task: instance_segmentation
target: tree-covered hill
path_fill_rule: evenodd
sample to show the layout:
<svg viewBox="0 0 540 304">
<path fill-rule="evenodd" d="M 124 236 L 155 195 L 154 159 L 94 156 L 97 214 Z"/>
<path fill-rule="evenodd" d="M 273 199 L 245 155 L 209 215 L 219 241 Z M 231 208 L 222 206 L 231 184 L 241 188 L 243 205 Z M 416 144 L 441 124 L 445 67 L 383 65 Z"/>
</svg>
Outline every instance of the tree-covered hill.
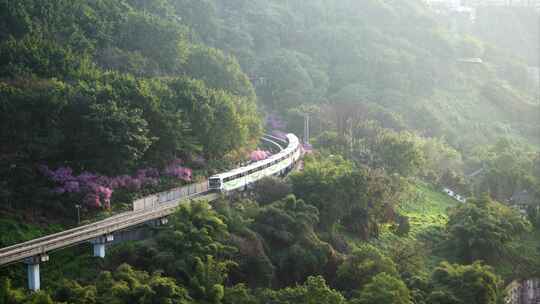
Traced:
<svg viewBox="0 0 540 304">
<path fill-rule="evenodd" d="M 132 174 L 138 168 L 161 167 L 176 159 L 194 160 L 215 162 L 223 162 L 223 156 L 232 155 L 252 145 L 258 139 L 262 129 L 254 89 L 235 58 L 205 44 L 181 16 L 185 6 L 167 1 L 0 1 L 0 171 L 2 191 L 0 195 L 4 207 L 38 207 L 49 199 L 37 167 L 44 164 L 53 168 L 64 166 L 77 172 L 94 172 L 110 175 Z M 91 187 L 106 186 L 99 183 Z"/>
<path fill-rule="evenodd" d="M 317 137 L 322 131 L 334 130 L 354 142 L 352 133 L 363 121 L 372 120 L 385 128 L 414 131 L 427 136 L 445 138 L 450 145 L 467 155 L 479 145 L 489 143 L 503 135 L 538 145 L 540 109 L 534 98 L 536 92 L 523 85 L 523 69 L 495 48 L 473 37 L 449 31 L 445 22 L 421 1 L 389 2 L 376 0 L 362 1 L 243 0 L 225 1 L 210 0 L 34 1 L 0 1 L 0 103 L 1 139 L 0 158 L 5 165 L 1 174 L 33 179 L 28 170 L 14 170 L 38 164 L 71 166 L 75 171 L 88 170 L 111 175 L 128 173 L 144 166 L 160 166 L 174 158 L 195 158 L 199 155 L 211 160 L 243 148 L 260 134 L 261 126 L 257 107 L 279 112 L 287 118 L 289 131 L 300 133 L 302 111 L 312 111 L 313 133 Z M 12 192 L 22 192 L 7 184 L 2 198 L 12 200 Z M 463 63 L 462 58 L 482 57 L 484 64 Z M 501 67 L 514 73 L 501 73 Z"/>
<path fill-rule="evenodd" d="M 240 195 L 223 196 L 213 203 L 195 202 L 182 204 L 166 225 L 147 229 L 152 238 L 111 247 L 105 260 L 91 257 L 87 243 L 51 254 L 51 261 L 43 265 L 43 292 L 24 292 L 25 273 L 22 263 L 0 269 L 0 303 L 25 303 L 340 304 L 501 304 L 507 281 L 539 275 L 540 192 L 539 115 L 538 90 L 528 85 L 522 62 L 501 49 L 516 40 L 493 41 L 482 23 L 468 33 L 450 30 L 446 16 L 438 15 L 421 0 L 25 0 L 0 0 L 0 217 L 0 247 L 62 229 L 74 221 L 76 204 L 83 204 L 83 220 L 95 219 L 125 208 L 136 197 L 198 180 L 243 159 L 262 134 L 264 115 L 270 128 L 302 134 L 304 112 L 311 116 L 312 146 L 300 169 L 284 179 L 267 178 Z M 466 204 L 443 193 L 446 187 L 467 198 Z M 510 207 L 520 205 L 522 213 Z"/>
<path fill-rule="evenodd" d="M 528 76 L 522 67 L 490 44 L 467 35 L 454 33 L 446 25 L 446 20 L 432 11 L 421 1 L 303 1 L 299 0 L 279 1 L 207 1 L 207 5 L 214 8 L 213 16 L 206 11 L 198 18 L 190 18 L 211 25 L 210 20 L 220 20 L 213 30 L 205 32 L 202 39 L 213 43 L 222 49 L 236 55 L 245 71 L 258 81 L 257 92 L 263 104 L 283 111 L 303 105 L 330 104 L 337 107 L 343 104 L 351 104 L 373 107 L 381 106 L 400 117 L 407 128 L 417 130 L 431 136 L 445 136 L 454 146 L 468 149 L 480 143 L 486 143 L 501 135 L 522 138 L 538 143 L 540 110 L 535 99 L 538 94 L 537 89 L 524 86 Z M 483 59 L 483 64 L 465 63 L 461 60 L 477 56 Z M 515 73 L 500 73 L 510 69 Z"/>
</svg>

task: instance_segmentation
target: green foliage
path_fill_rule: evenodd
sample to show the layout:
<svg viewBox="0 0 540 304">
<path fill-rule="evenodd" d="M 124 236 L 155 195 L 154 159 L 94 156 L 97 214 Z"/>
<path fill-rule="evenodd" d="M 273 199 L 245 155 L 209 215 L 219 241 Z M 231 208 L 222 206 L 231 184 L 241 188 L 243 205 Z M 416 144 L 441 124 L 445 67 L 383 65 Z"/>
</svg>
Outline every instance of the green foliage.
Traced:
<svg viewBox="0 0 540 304">
<path fill-rule="evenodd" d="M 192 291 L 193 289 L 192 295 L 195 299 L 199 299 L 209 303 L 219 304 L 224 296 L 224 287 L 223 285 L 227 276 L 228 269 L 235 264 L 232 262 L 222 262 L 215 260 L 212 256 L 208 255 L 204 261 L 200 258 L 195 258 L 195 264 L 194 273 L 189 281 L 189 286 Z"/>
<path fill-rule="evenodd" d="M 314 147 L 319 150 L 323 149 L 329 153 L 334 154 L 342 154 L 342 155 L 346 154 L 345 148 L 347 145 L 345 138 L 341 136 L 339 136 L 337 132 L 325 131 L 316 138 L 314 142 Z"/>
<path fill-rule="evenodd" d="M 51 297 L 47 293 L 42 291 L 38 291 L 30 296 L 28 303 L 33 304 L 54 304 L 54 303 Z"/>
<path fill-rule="evenodd" d="M 211 0 L 188 0 L 168 1 L 164 0 L 164 7 L 166 3 L 174 7 L 178 16 L 181 18 L 183 24 L 188 25 L 195 32 L 194 34 L 200 37 L 203 41 L 211 44 L 220 29 L 219 28 L 219 20 L 217 17 L 216 4 Z"/>
<path fill-rule="evenodd" d="M 337 274 L 337 285 L 339 289 L 350 293 L 355 290 L 364 288 L 369 283 L 372 278 L 381 273 L 384 273 L 389 276 L 396 277 L 398 276 L 396 266 L 392 260 L 384 255 L 380 250 L 369 244 L 361 245 L 361 246 L 352 253 L 338 269 Z"/>
<path fill-rule="evenodd" d="M 261 298 L 261 303 L 286 304 L 345 304 L 346 302 L 343 296 L 339 292 L 328 287 L 323 277 L 318 276 L 314 277 L 309 277 L 305 283 L 294 288 L 290 287 L 276 291 L 272 290 L 264 290 L 260 296 Z"/>
<path fill-rule="evenodd" d="M 494 303 L 497 280 L 487 267 L 442 264 L 433 275 L 433 291 L 424 276 L 424 266 L 440 259 L 438 251 L 424 254 L 424 245 L 432 245 L 445 236 L 440 230 L 447 222 L 444 208 L 458 203 L 423 184 L 409 194 L 404 177 L 421 177 L 466 194 L 470 188 L 463 178 L 463 169 L 485 167 L 485 171 L 474 185 L 477 193 L 488 191 L 496 199 L 503 202 L 526 190 L 536 201 L 540 192 L 540 163 L 529 150 L 516 148 L 516 143 L 503 141 L 470 157 L 471 148 L 490 141 L 500 134 L 537 141 L 537 108 L 523 66 L 473 36 L 450 33 L 421 1 L 364 1 L 232 0 L 110 0 L 0 1 L 0 158 L 0 198 L 6 209 L 45 206 L 55 217 L 62 202 L 53 202 L 33 166 L 38 163 L 124 175 L 141 165 L 160 166 L 174 158 L 203 154 L 212 166 L 250 145 L 263 133 L 256 102 L 259 96 L 264 108 L 287 114 L 288 130 L 301 131 L 302 113 L 309 111 L 317 148 L 324 152 L 306 160 L 304 170 L 290 177 L 294 196 L 289 196 L 288 185 L 268 182 L 257 186 L 261 206 L 248 202 L 212 209 L 204 202 L 181 206 L 166 228 L 159 228 L 157 240 L 126 246 L 108 261 L 116 271 L 103 273 L 95 283 L 56 280 L 52 299 L 70 303 L 301 303 L 345 304 L 344 296 L 328 287 L 320 274 L 350 295 L 359 292 L 355 303 L 410 303 L 409 295 L 420 303 Z M 534 239 L 522 247 L 515 245 L 527 225 L 518 215 L 500 204 L 481 199 L 453 208 L 446 228 L 451 238 L 447 243 L 465 263 L 480 258 L 492 263 L 526 249 L 516 268 L 532 267 Z M 350 231 L 353 239 L 381 243 L 397 240 L 383 252 L 365 244 L 348 256 L 346 243 L 338 254 L 320 235 L 347 238 Z M 28 297 L 5 283 L 0 288 L 0 300 L 52 303 L 46 292 Z M 14 227 L 8 222 L 2 244 L 37 235 L 30 229 Z M 535 13 L 520 12 L 520 24 L 530 38 L 537 28 L 530 25 Z M 489 23 L 482 19 L 475 27 L 475 33 L 491 39 Z M 455 63 L 463 57 L 483 57 L 485 64 L 476 66 Z M 251 288 L 277 286 L 285 289 L 252 291 L 243 285 L 225 287 L 242 281 Z M 513 38 L 493 41 L 504 47 L 520 48 Z M 540 217 L 533 203 L 528 215 L 533 222 Z M 118 264 L 125 260 L 154 274 Z M 65 263 L 70 270 L 83 262 Z M 60 274 L 51 270 L 51 278 Z"/>
<path fill-rule="evenodd" d="M 318 222 L 319 216 L 317 208 L 300 200 L 291 195 L 282 200 L 266 206 L 255 217 L 251 228 L 262 236 L 269 249 L 269 255 L 273 264 L 277 266 L 276 273 L 280 286 L 287 286 L 296 282 L 301 282 L 311 275 L 322 274 L 327 264 L 333 262 L 333 250 L 329 245 L 321 241 L 315 233 L 315 226 Z"/>
<path fill-rule="evenodd" d="M 5 304 L 15 304 L 22 303 L 25 297 L 25 295 L 23 291 L 16 289 L 12 288 L 11 282 L 9 278 L 2 278 L 1 284 L 0 287 L 0 303 Z"/>
<path fill-rule="evenodd" d="M 95 286 L 88 286 L 82 287 L 77 281 L 64 280 L 60 284 L 60 286 L 55 292 L 54 296 L 56 300 L 70 303 L 85 304 L 91 304 L 96 302 L 96 296 L 97 291 Z"/>
<path fill-rule="evenodd" d="M 208 203 L 199 201 L 180 205 L 179 209 L 172 217 L 170 221 L 172 229 L 163 230 L 158 237 L 158 247 L 161 252 L 157 257 L 159 265 L 164 268 L 166 272 L 180 278 L 185 279 L 189 278 L 193 268 L 202 261 L 206 260 L 208 256 L 219 256 L 232 249 L 224 244 L 220 240 L 227 236 L 227 227 L 217 213 L 211 209 Z"/>
<path fill-rule="evenodd" d="M 176 79 L 169 83 L 175 98 L 181 107 L 185 111 L 190 122 L 191 129 L 195 132 L 194 137 L 203 145 L 205 154 L 211 158 L 215 158 L 240 147 L 246 145 L 248 141 L 260 135 L 261 131 L 260 123 L 256 118 L 251 115 L 256 111 L 254 103 L 245 98 L 241 98 L 232 95 L 220 90 L 207 89 L 202 82 L 185 79 Z"/>
<path fill-rule="evenodd" d="M 148 59 L 147 67 L 149 74 L 161 74 L 178 72 L 186 60 L 188 53 L 188 43 L 185 37 L 187 29 L 174 22 L 154 16 L 140 12 L 132 12 L 125 16 L 126 20 L 117 29 L 119 35 L 117 44 L 121 49 L 132 52 L 139 52 L 143 57 Z"/>
<path fill-rule="evenodd" d="M 380 158 L 382 163 L 381 166 L 392 173 L 398 173 L 403 176 L 408 176 L 413 175 L 422 167 L 425 160 L 421 151 L 416 142 L 412 140 L 412 134 L 401 134 L 390 132 L 384 132 L 379 135 L 374 151 Z"/>
<path fill-rule="evenodd" d="M 150 304 L 159 303 L 172 303 L 185 304 L 192 303 L 190 298 L 184 288 L 177 285 L 173 279 L 163 277 L 157 273 L 151 275 L 145 272 L 135 270 L 130 266 L 126 264 L 120 266 L 113 272 L 103 272 L 98 278 L 96 284 L 97 292 L 96 303 L 146 303 Z"/>
<path fill-rule="evenodd" d="M 472 30 L 475 35 L 488 43 L 495 45 L 505 51 L 505 57 L 517 57 L 531 65 L 538 65 L 539 58 L 531 51 L 537 46 L 539 41 L 538 18 L 538 12 L 526 8 L 518 7 L 514 7 L 510 9 L 505 9 L 497 7 L 489 7 L 482 10 L 479 14 Z M 500 20 L 500 22 L 494 22 L 494 19 Z"/>
<path fill-rule="evenodd" d="M 251 290 L 246 287 L 244 284 L 239 284 L 232 287 L 225 288 L 225 292 L 223 302 L 225 304 L 257 304 L 258 302 L 257 298 L 252 294 Z"/>
<path fill-rule="evenodd" d="M 488 192 L 493 198 L 502 202 L 511 200 L 512 196 L 524 190 L 529 190 L 532 194 L 539 179 L 534 172 L 534 153 L 516 142 L 505 138 L 500 138 L 495 144 L 477 149 L 474 154 L 476 159 L 481 162 L 485 169 L 485 171 L 476 182 L 475 188 L 476 194 Z M 519 203 L 528 203 L 526 202 L 516 202 Z"/>
<path fill-rule="evenodd" d="M 427 250 L 426 245 L 418 241 L 403 239 L 398 239 L 391 244 L 386 251 L 387 254 L 395 264 L 398 271 L 402 278 L 410 278 L 416 276 L 422 276 L 426 268 L 425 262 L 427 254 Z"/>
<path fill-rule="evenodd" d="M 78 60 L 70 49 L 65 49 L 54 41 L 48 40 L 41 36 L 35 35 L 27 35 L 19 40 L 12 37 L 4 42 L 0 43 L 0 77 L 11 77 L 36 75 L 46 78 L 50 78 L 59 75 L 66 77 L 72 77 L 79 66 Z"/>
<path fill-rule="evenodd" d="M 371 282 L 365 285 L 360 292 L 359 296 L 350 302 L 354 304 L 376 304 L 380 303 L 397 304 L 411 304 L 411 297 L 406 285 L 399 279 L 383 272 L 378 274 L 372 278 Z"/>
<path fill-rule="evenodd" d="M 397 176 L 389 176 L 380 170 L 373 170 L 363 167 L 357 168 L 340 156 L 334 156 L 316 155 L 305 160 L 305 165 L 302 172 L 291 176 L 294 193 L 308 203 L 317 207 L 321 215 L 320 227 L 327 231 L 334 229 L 336 224 L 341 223 L 350 231 L 365 239 L 378 234 L 378 224 L 394 220 L 393 215 L 394 206 L 402 192 L 404 185 L 403 181 Z"/>
<path fill-rule="evenodd" d="M 247 97 L 253 99 L 255 98 L 255 93 L 252 86 L 247 77 L 242 71 L 238 63 L 234 57 L 225 55 L 219 50 L 199 45 L 194 47 L 190 50 L 190 54 L 185 67 L 188 74 L 197 79 L 204 81 L 206 85 L 212 88 L 225 90 L 239 96 Z"/>
<path fill-rule="evenodd" d="M 113 175 L 125 174 L 144 165 L 158 167 L 177 157 L 205 153 L 208 159 L 233 153 L 250 145 L 262 132 L 253 89 L 247 77 L 233 57 L 193 39 L 196 34 L 188 26 L 204 28 L 188 21 L 186 8 L 203 15 L 208 8 L 208 24 L 217 24 L 211 11 L 213 4 L 207 1 L 206 5 L 188 1 L 178 3 L 167 0 L 154 1 L 110 0 L 87 1 L 83 0 L 46 2 L 33 0 L 17 1 L 1 1 L 0 65 L 0 138 L 4 144 L 0 152 L 6 162 L 30 169 L 39 163 L 53 167 L 68 165 L 76 171 L 88 170 Z M 15 189 L 9 182 L 3 196 L 16 208 L 25 204 L 13 194 Z M 37 187 L 29 187 L 28 193 L 38 193 Z M 209 30 L 205 37 L 213 36 Z"/>
<path fill-rule="evenodd" d="M 500 284 L 499 278 L 495 275 L 489 266 L 485 266 L 478 262 L 465 266 L 443 262 L 434 270 L 432 280 L 434 285 L 434 289 L 429 297 L 429 303 L 441 304 L 460 303 L 483 304 L 493 304 L 497 303 L 500 296 L 499 290 Z"/>
<path fill-rule="evenodd" d="M 14 219 L 0 219 L 0 231 L 5 232 L 0 235 L 0 247 L 7 247 L 26 240 L 40 237 L 46 234 L 51 234 L 62 230 L 61 226 L 52 224 L 45 228 L 29 224 L 20 223 L 20 219 L 12 220 Z"/>
<path fill-rule="evenodd" d="M 301 173 L 292 175 L 291 180 L 293 187 L 293 191 L 298 197 L 311 204 L 317 207 L 321 215 L 321 224 L 325 227 L 330 227 L 346 214 L 349 206 L 346 205 L 350 202 L 338 199 L 343 194 L 343 190 L 349 192 L 359 190 L 352 188 L 346 188 L 340 184 L 340 179 L 351 175 L 352 171 L 352 165 L 340 157 L 334 157 L 322 158 L 313 158 L 312 160 L 306 159 L 304 169 Z"/>
<path fill-rule="evenodd" d="M 456 255 L 461 261 L 469 263 L 480 259 L 492 263 L 498 262 L 505 254 L 507 244 L 521 234 L 528 230 L 528 222 L 522 218 L 518 212 L 490 199 L 491 198 L 485 196 L 478 199 L 469 199 L 467 203 L 458 206 L 450 211 L 447 227 L 450 237 L 448 242 L 456 251 Z"/>
<path fill-rule="evenodd" d="M 137 161 L 141 159 L 152 143 L 152 138 L 149 137 L 148 123 L 143 119 L 140 111 L 121 108 L 115 103 L 91 105 L 88 113 L 82 117 L 83 126 L 93 126 L 91 130 L 81 130 L 79 136 L 83 134 L 93 134 L 97 140 L 89 142 L 87 136 L 86 148 L 92 151 L 99 151 L 97 158 L 100 160 L 107 158 L 115 164 L 120 171 L 125 167 L 132 167 Z M 105 164 L 100 167 L 104 168 Z"/>
<path fill-rule="evenodd" d="M 257 183 L 254 190 L 257 196 L 257 201 L 261 204 L 265 205 L 274 202 L 283 198 L 291 193 L 291 188 L 289 184 L 277 178 L 271 177 L 270 177 L 259 180 Z"/>
</svg>

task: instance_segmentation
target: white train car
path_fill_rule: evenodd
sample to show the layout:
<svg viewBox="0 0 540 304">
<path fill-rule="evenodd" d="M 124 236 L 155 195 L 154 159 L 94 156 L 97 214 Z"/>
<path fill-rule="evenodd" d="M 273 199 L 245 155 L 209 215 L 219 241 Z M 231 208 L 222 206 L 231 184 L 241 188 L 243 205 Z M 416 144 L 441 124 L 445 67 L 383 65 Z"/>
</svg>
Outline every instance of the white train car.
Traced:
<svg viewBox="0 0 540 304">
<path fill-rule="evenodd" d="M 208 181 L 208 189 L 216 191 L 230 191 L 244 188 L 249 185 L 265 177 L 275 175 L 282 174 L 291 169 L 301 156 L 301 146 L 297 137 L 293 134 L 287 134 L 287 139 L 288 143 L 287 147 L 278 153 L 264 160 L 259 161 L 246 166 L 242 167 L 223 173 L 211 176 Z"/>
</svg>

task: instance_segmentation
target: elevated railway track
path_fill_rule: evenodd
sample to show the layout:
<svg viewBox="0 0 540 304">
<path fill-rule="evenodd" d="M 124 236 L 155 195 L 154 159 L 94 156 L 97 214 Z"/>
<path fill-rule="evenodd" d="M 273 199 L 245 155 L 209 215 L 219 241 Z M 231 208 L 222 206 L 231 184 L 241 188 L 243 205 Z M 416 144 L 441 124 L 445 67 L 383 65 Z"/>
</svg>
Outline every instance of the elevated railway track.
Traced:
<svg viewBox="0 0 540 304">
<path fill-rule="evenodd" d="M 244 186 L 262 177 L 272 174 L 288 172 L 284 168 L 290 169 L 300 157 L 300 147 L 297 137 L 289 133 L 286 140 L 269 135 L 264 135 L 261 140 L 273 146 L 278 152 L 269 159 L 243 166 L 210 178 L 215 180 L 217 176 L 226 175 L 230 172 L 234 172 L 234 179 L 221 180 L 223 187 L 209 190 L 209 185 L 208 181 L 173 189 L 169 191 L 155 194 L 133 201 L 133 210 L 115 215 L 103 220 L 24 242 L 0 249 L 0 266 L 8 265 L 19 262 L 27 263 L 28 270 L 28 287 L 32 290 L 40 290 L 40 278 L 39 267 L 40 263 L 48 261 L 51 252 L 83 243 L 92 243 L 95 257 L 105 257 L 105 245 L 113 240 L 113 233 L 130 229 L 148 223 L 166 223 L 166 218 L 173 213 L 181 203 L 191 200 L 203 199 L 208 201 L 212 201 L 218 198 L 221 192 L 227 192 Z M 234 184 L 239 186 L 230 187 Z M 254 176 L 258 177 L 248 179 Z M 229 185 L 226 189 L 225 185 Z"/>
</svg>

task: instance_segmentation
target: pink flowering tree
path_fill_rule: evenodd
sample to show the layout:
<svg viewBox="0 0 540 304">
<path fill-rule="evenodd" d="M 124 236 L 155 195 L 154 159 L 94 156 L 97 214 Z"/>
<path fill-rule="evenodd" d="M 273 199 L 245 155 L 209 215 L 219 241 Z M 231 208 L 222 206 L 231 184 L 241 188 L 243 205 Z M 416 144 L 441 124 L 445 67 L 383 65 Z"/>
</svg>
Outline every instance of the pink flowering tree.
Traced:
<svg viewBox="0 0 540 304">
<path fill-rule="evenodd" d="M 261 150 L 256 150 L 250 153 L 250 157 L 251 161 L 258 161 L 263 160 L 269 157 L 271 154 L 270 152 Z"/>
<path fill-rule="evenodd" d="M 183 166 L 183 160 L 179 159 L 175 159 L 165 168 L 164 173 L 169 176 L 172 177 L 188 182 L 192 182 L 192 169 Z"/>
</svg>

